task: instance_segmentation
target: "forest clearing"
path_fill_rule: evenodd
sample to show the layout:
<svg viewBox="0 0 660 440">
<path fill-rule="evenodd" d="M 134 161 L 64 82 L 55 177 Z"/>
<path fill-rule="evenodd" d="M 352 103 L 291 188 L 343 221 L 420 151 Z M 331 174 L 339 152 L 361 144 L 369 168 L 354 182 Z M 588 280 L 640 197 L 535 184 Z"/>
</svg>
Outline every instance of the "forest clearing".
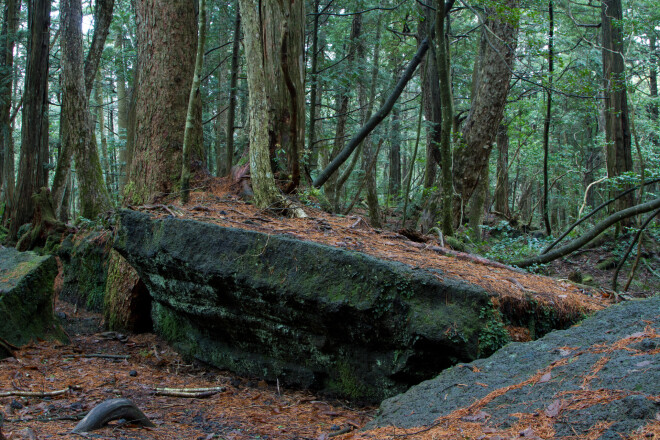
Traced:
<svg viewBox="0 0 660 440">
<path fill-rule="evenodd" d="M 0 34 L 0 440 L 25 438 L 228 439 L 637 439 L 660 438 L 660 195 L 660 132 L 657 75 L 660 8 L 653 0 L 546 1 L 294 0 L 287 2 L 247 0 L 3 0 Z"/>
</svg>

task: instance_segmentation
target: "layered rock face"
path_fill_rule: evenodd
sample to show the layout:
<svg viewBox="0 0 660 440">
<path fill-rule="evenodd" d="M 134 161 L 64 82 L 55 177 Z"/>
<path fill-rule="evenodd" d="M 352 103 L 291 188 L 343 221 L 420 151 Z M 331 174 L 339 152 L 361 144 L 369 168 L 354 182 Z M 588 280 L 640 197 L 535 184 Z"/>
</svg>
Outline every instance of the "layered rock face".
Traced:
<svg viewBox="0 0 660 440">
<path fill-rule="evenodd" d="M 474 360 L 480 353 L 479 338 L 492 332 L 492 315 L 483 312 L 492 310 L 491 295 L 480 287 L 452 279 L 438 270 L 420 269 L 354 252 L 287 237 L 174 218 L 153 219 L 147 214 L 125 210 L 120 213 L 120 227 L 113 246 L 137 271 L 153 298 L 152 313 L 155 328 L 182 352 L 223 369 L 302 387 L 324 390 L 357 400 L 376 401 L 394 395 L 460 361 Z"/>
<path fill-rule="evenodd" d="M 55 258 L 51 256 L 40 256 L 32 252 L 19 252 L 12 248 L 5 248 L 0 245 L 0 339 L 16 346 L 21 346 L 33 340 L 52 338 L 64 340 L 65 336 L 53 315 L 53 283 L 58 271 Z M 6 347 L 0 344 L 0 358 L 5 357 L 9 354 Z"/>
</svg>

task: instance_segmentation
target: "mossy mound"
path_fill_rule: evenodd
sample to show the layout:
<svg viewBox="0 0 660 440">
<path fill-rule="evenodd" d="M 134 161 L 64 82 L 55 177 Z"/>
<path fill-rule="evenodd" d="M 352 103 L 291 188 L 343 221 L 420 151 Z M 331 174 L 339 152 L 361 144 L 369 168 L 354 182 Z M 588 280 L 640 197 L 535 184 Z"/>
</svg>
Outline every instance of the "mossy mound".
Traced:
<svg viewBox="0 0 660 440">
<path fill-rule="evenodd" d="M 57 266 L 55 258 L 51 256 L 40 256 L 32 252 L 19 252 L 12 248 L 5 248 L 0 245 L 0 338 L 7 342 L 16 346 L 21 346 L 32 340 L 52 338 L 62 340 L 67 339 L 53 315 L 53 285 L 57 272 Z M 0 358 L 8 354 L 0 351 Z"/>
<path fill-rule="evenodd" d="M 99 231 L 85 231 L 75 235 L 71 234 L 61 244 L 58 251 L 63 267 L 63 284 L 60 298 L 76 304 L 90 310 L 99 312 L 103 310 L 104 298 L 112 240 L 107 230 Z"/>
</svg>

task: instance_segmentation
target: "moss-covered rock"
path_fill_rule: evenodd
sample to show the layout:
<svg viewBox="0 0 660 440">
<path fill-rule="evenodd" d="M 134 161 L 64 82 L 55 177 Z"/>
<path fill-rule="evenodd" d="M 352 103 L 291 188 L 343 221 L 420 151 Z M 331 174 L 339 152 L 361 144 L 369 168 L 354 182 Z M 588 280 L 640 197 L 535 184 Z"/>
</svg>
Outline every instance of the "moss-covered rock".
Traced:
<svg viewBox="0 0 660 440">
<path fill-rule="evenodd" d="M 75 235 L 71 234 L 63 241 L 59 248 L 58 253 L 63 265 L 63 284 L 60 298 L 84 307 L 89 310 L 102 311 L 104 303 L 104 296 L 108 271 L 108 264 L 112 243 L 111 237 L 106 229 L 99 231 L 86 231 Z"/>
<path fill-rule="evenodd" d="M 16 346 L 21 346 L 32 340 L 52 338 L 62 340 L 67 339 L 53 315 L 53 285 L 57 270 L 57 266 L 55 258 L 51 256 L 39 256 L 32 252 L 19 252 L 12 248 L 5 248 L 0 245 L 0 338 Z M 1 350 L 0 357 L 6 356 Z"/>
<path fill-rule="evenodd" d="M 278 235 L 271 235 L 175 218 L 156 220 L 143 213 L 121 211 L 121 225 L 113 247 L 134 267 L 155 301 L 152 308 L 154 328 L 184 353 L 224 369 L 299 386 L 326 390 L 355 400 L 377 401 L 400 392 L 458 362 L 476 359 L 480 352 L 480 338 L 495 331 L 492 316 L 484 318 L 483 310 L 492 308 L 491 295 L 480 287 L 456 280 L 439 270 L 424 270 L 354 252 Z"/>
</svg>

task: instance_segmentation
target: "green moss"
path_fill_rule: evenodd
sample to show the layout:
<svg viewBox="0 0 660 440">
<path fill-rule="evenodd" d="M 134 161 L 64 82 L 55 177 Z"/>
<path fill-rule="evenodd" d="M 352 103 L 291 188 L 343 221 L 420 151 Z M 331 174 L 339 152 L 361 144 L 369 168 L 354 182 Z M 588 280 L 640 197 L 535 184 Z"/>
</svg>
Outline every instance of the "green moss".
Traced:
<svg viewBox="0 0 660 440">
<path fill-rule="evenodd" d="M 336 371 L 336 377 L 329 381 L 328 385 L 328 389 L 336 393 L 341 396 L 345 396 L 355 400 L 360 399 L 364 399 L 370 397 L 369 388 L 360 378 L 351 365 L 346 360 L 342 360 L 335 363 Z"/>
</svg>

